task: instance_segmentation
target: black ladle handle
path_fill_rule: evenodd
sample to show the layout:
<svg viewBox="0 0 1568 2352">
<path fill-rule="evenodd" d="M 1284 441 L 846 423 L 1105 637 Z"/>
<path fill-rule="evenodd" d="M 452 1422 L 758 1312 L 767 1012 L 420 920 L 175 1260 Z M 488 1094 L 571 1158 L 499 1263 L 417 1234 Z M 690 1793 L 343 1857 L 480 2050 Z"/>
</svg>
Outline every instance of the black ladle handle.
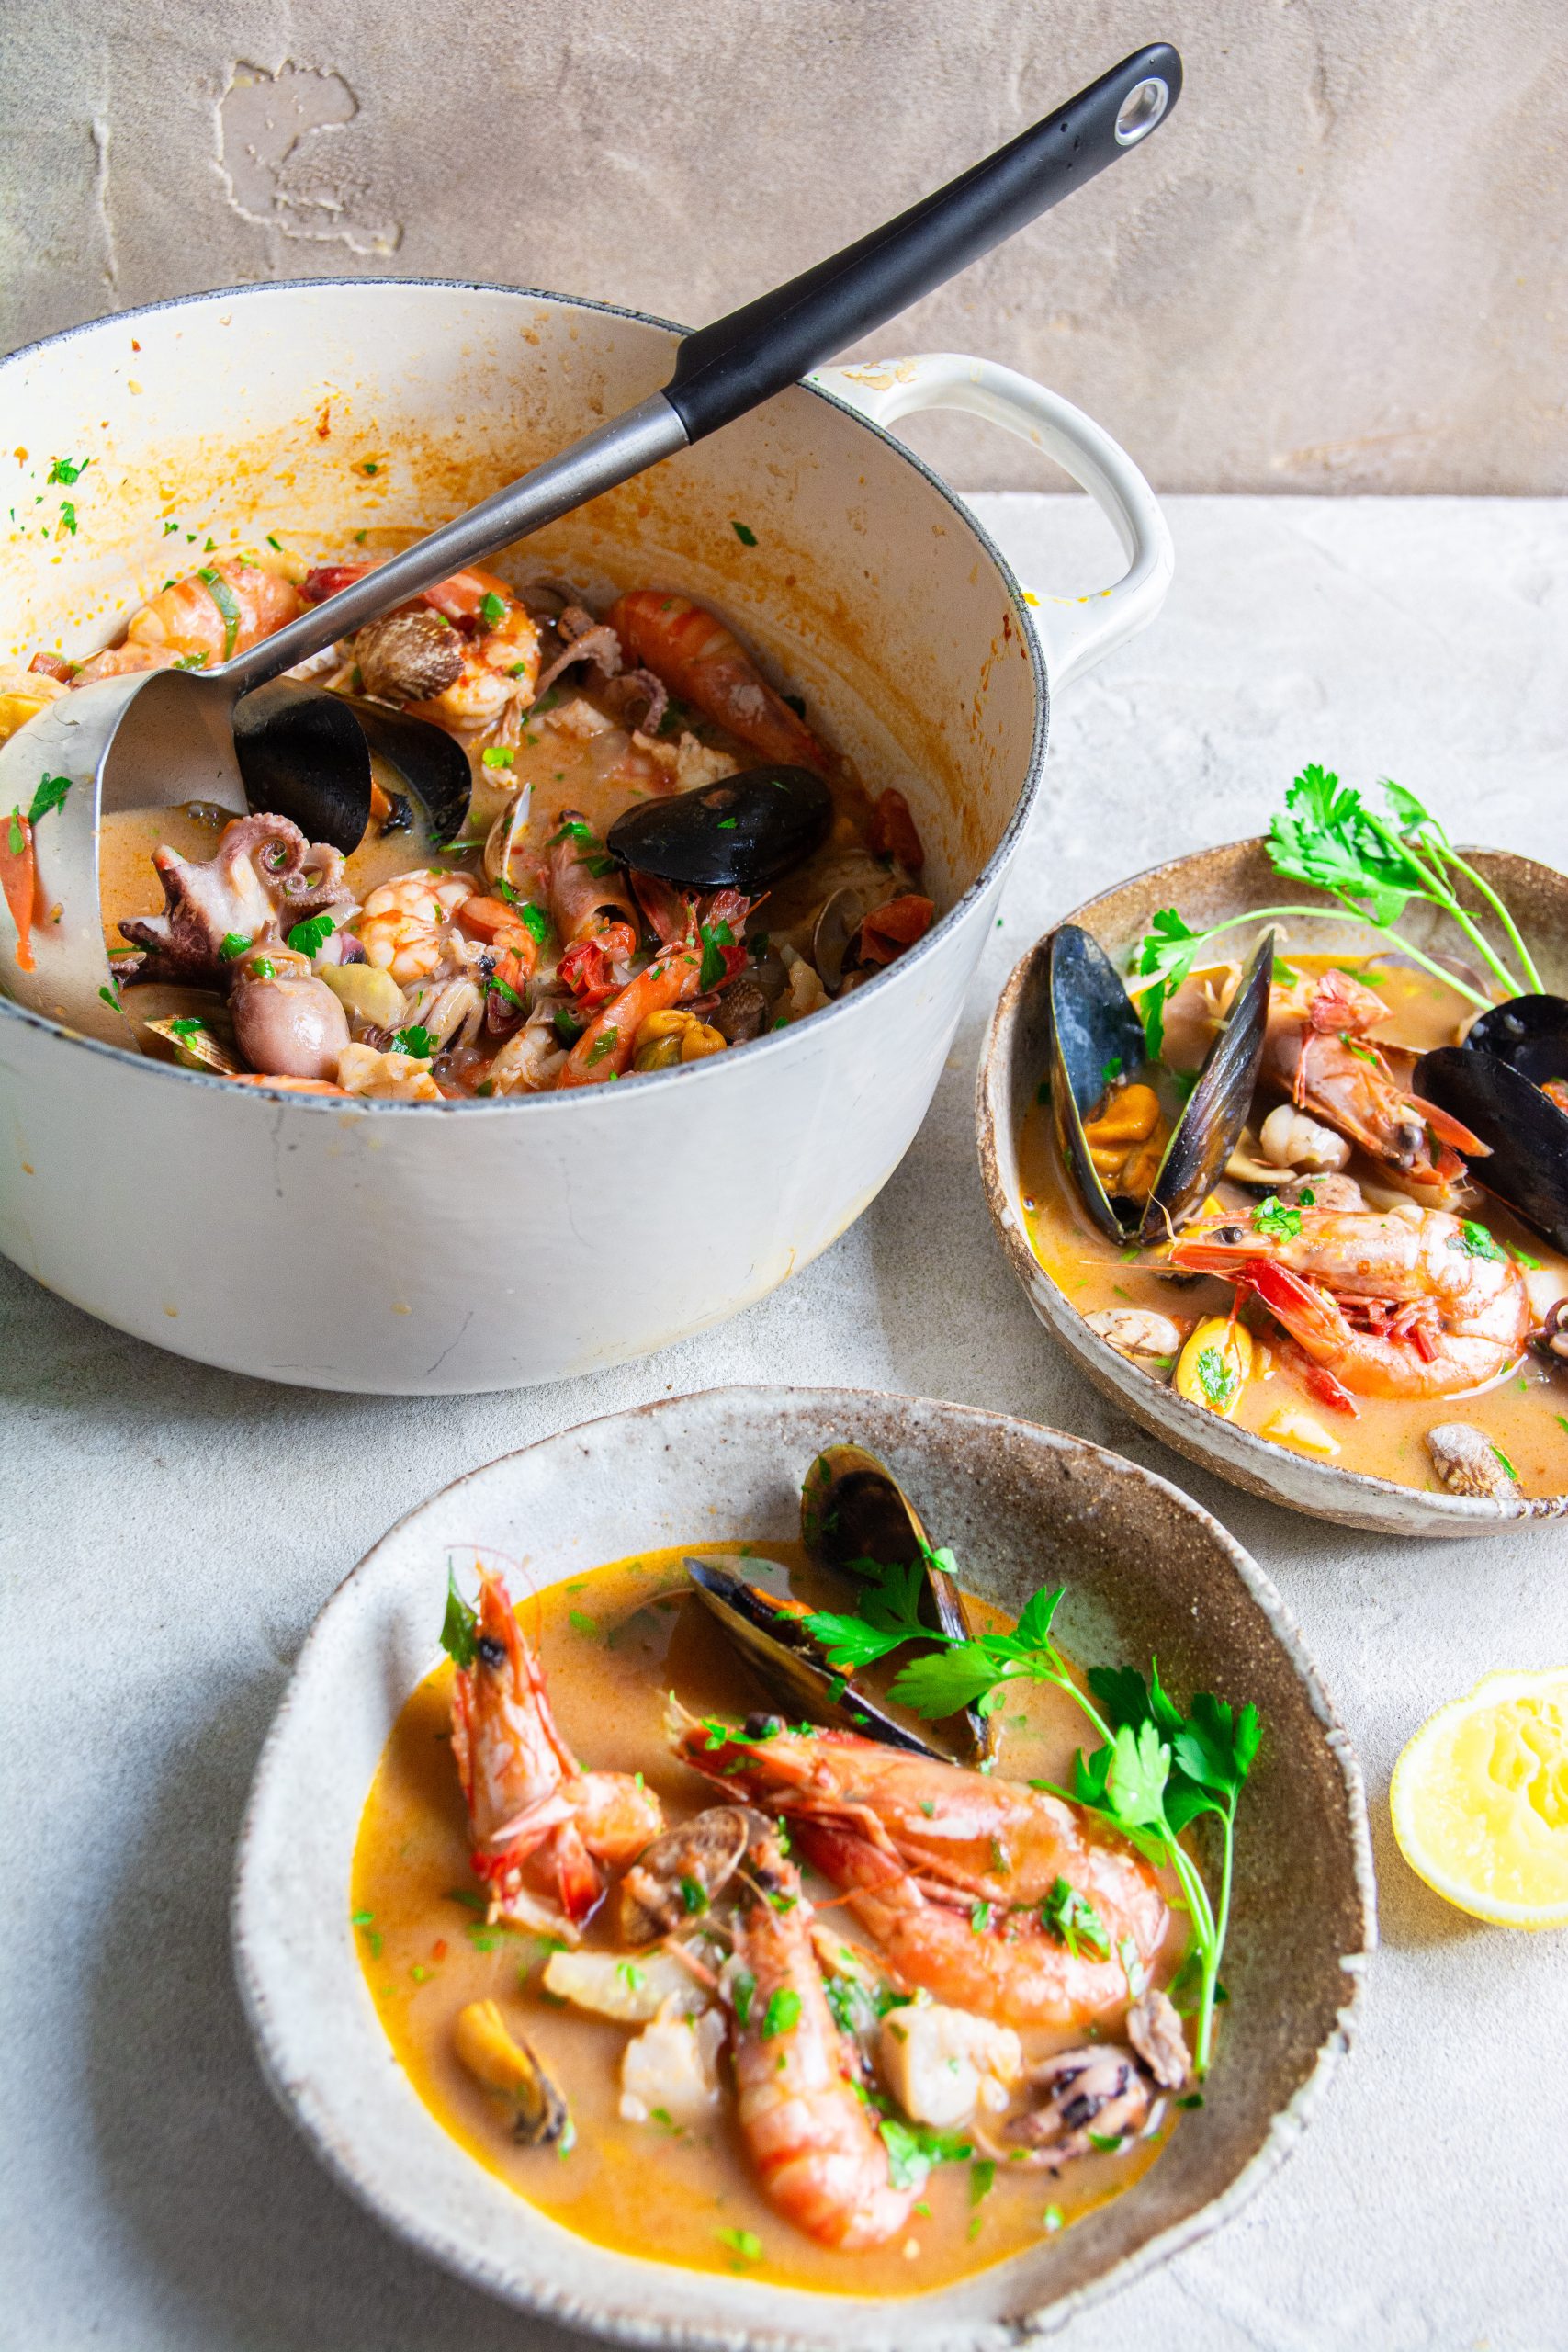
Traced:
<svg viewBox="0 0 1568 2352">
<path fill-rule="evenodd" d="M 1181 62 L 1174 47 L 1161 41 L 1134 53 L 1048 117 L 934 194 L 800 277 L 685 338 L 665 392 L 694 442 L 757 406 L 921 298 L 1142 142 L 1176 103 L 1182 83 Z"/>
<path fill-rule="evenodd" d="M 1181 88 L 1181 64 L 1174 48 L 1159 42 L 1134 53 L 1041 123 L 897 219 L 785 286 L 682 340 L 668 385 L 214 671 L 242 695 L 454 573 L 484 560 L 756 407 L 942 282 L 1143 141 L 1168 113 Z"/>
</svg>

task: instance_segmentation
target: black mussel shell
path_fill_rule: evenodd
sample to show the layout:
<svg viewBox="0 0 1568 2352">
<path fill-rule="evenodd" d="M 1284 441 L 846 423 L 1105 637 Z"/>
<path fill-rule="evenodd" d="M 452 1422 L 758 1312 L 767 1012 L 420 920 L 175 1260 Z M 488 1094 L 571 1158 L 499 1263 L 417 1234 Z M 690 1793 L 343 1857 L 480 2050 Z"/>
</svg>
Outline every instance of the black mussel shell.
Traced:
<svg viewBox="0 0 1568 2352">
<path fill-rule="evenodd" d="M 684 793 L 646 800 L 625 811 L 610 828 L 605 841 L 611 854 L 628 866 L 682 888 L 734 888 L 752 894 L 766 889 L 813 853 L 827 834 L 834 812 L 831 794 L 821 777 L 801 767 L 761 765 Z"/>
<path fill-rule="evenodd" d="M 472 788 L 472 771 L 468 754 L 450 734 L 432 722 L 413 718 L 389 706 L 357 696 L 340 695 L 359 720 L 371 752 L 398 775 L 424 812 L 434 844 L 441 849 L 461 838 L 468 818 Z"/>
<path fill-rule="evenodd" d="M 1424 1054 L 1415 1068 L 1413 1091 L 1458 1119 L 1489 1148 L 1489 1156 L 1468 1162 L 1469 1175 L 1518 1215 L 1559 1250 L 1568 1251 L 1568 1114 L 1509 1058 L 1473 1046 L 1474 1028 L 1462 1047 L 1442 1047 Z M 1561 1061 L 1551 1069 L 1540 1064 L 1542 1078 L 1562 1075 Z M 1557 1000 L 1516 1000 L 1526 1004 Z"/>
<path fill-rule="evenodd" d="M 1211 1046 L 1194 1087 L 1168 1142 L 1138 1227 L 1137 1240 L 1145 1246 L 1168 1238 L 1202 1205 L 1231 1157 L 1249 1111 L 1262 1057 L 1272 974 L 1273 933 L 1261 942 L 1223 1025 Z"/>
<path fill-rule="evenodd" d="M 373 752 L 393 768 L 425 810 L 437 846 L 457 837 L 467 815 L 472 776 L 466 752 L 445 730 L 385 706 L 283 677 L 254 689 L 236 704 L 233 719 L 236 753 L 252 808 L 288 817 L 310 840 L 352 854 L 365 835 L 370 818 Z"/>
<path fill-rule="evenodd" d="M 1539 1088 L 1552 1080 L 1568 1084 L 1568 998 L 1545 993 L 1516 997 L 1482 1013 L 1466 1033 L 1463 1050 L 1488 1054 L 1505 1062 Z"/>
<path fill-rule="evenodd" d="M 956 1640 L 969 1639 L 972 1630 L 958 1584 L 933 1558 L 934 1549 L 912 1504 L 886 1465 L 866 1449 L 848 1443 L 829 1446 L 815 1459 L 803 1483 L 801 1508 L 802 1541 L 814 1562 L 836 1573 L 866 1582 L 879 1567 L 919 1566 L 924 1579 L 919 1611 L 924 1622 Z M 988 1720 L 972 1707 L 949 1719 L 945 1729 L 965 1760 L 980 1760 L 994 1752 L 995 1734 Z"/>
<path fill-rule="evenodd" d="M 1124 1242 L 1140 1211 L 1131 1203 L 1124 1217 L 1105 1192 L 1089 1154 L 1083 1128 L 1115 1078 L 1141 1070 L 1147 1060 L 1144 1024 L 1110 958 L 1092 935 L 1077 925 L 1063 923 L 1053 935 L 1050 947 L 1048 989 L 1051 1026 L 1051 1103 L 1059 1150 L 1092 1219 L 1111 1240 Z"/>
<path fill-rule="evenodd" d="M 913 1725 L 896 1719 L 864 1691 L 854 1679 L 835 1672 L 812 1635 L 806 1631 L 796 1607 L 748 1580 L 746 1571 L 756 1564 L 740 1555 L 687 1558 L 683 1565 L 699 1598 L 777 1702 L 795 1720 L 806 1720 L 949 1762 L 953 1758 Z"/>
</svg>

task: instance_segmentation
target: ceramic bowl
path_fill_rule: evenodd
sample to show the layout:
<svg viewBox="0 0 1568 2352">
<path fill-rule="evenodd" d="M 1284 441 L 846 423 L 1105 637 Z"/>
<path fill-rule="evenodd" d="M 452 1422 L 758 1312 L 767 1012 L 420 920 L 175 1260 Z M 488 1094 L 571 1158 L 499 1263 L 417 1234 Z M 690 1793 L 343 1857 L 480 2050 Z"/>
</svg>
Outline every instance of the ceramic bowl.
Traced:
<svg viewBox="0 0 1568 2352">
<path fill-rule="evenodd" d="M 1181 1454 L 1255 1496 L 1342 1524 L 1389 1532 L 1454 1537 L 1491 1533 L 1503 1522 L 1542 1523 L 1568 1514 L 1568 1494 L 1504 1502 L 1425 1490 L 1319 1462 L 1236 1426 L 1155 1381 L 1110 1348 L 1058 1288 L 1033 1255 L 1021 1209 L 1018 1142 L 1023 1118 L 1049 1062 L 1047 967 L 1051 933 L 1043 936 L 1015 967 L 996 1008 L 981 1058 L 976 1109 L 980 1171 L 994 1225 L 1034 1312 L 1102 1393 Z M 1159 908 L 1178 906 L 1189 922 L 1208 925 L 1279 900 L 1281 885 L 1269 865 L 1261 838 L 1227 844 L 1153 868 L 1087 902 L 1064 918 L 1094 934 L 1120 967 Z M 1568 993 L 1568 876 L 1513 854 L 1469 850 L 1465 854 L 1508 903 L 1530 944 L 1547 989 Z M 1437 910 L 1411 905 L 1400 925 L 1413 944 L 1438 951 L 1452 948 L 1453 932 Z M 1327 920 L 1314 943 L 1324 951 L 1366 952 L 1366 931 Z M 1318 896 L 1293 883 L 1288 887 L 1292 904 Z M 1237 931 L 1237 953 L 1250 953 L 1252 933 Z"/>
<path fill-rule="evenodd" d="M 1352 1750 L 1277 1591 L 1213 1518 L 1158 1477 L 1075 1437 L 953 1405 L 846 1390 L 734 1387 L 653 1404 L 568 1430 L 473 1472 L 428 1501 L 378 1542 L 327 1604 L 304 1647 L 258 1767 L 240 1848 L 232 1922 L 239 1984 L 262 2064 L 275 2091 L 333 2174 L 396 2233 L 455 2272 L 516 2305 L 628 2342 L 831 2352 L 961 2352 L 1049 2327 L 1218 2223 L 1292 2148 L 1344 2047 L 1375 1928 L 1361 1777 Z M 796 1529 L 801 1476 L 825 1442 L 853 1437 L 886 1457 L 980 1592 L 1018 1608 L 1046 1562 L 1069 1589 L 1060 1623 L 1068 1650 L 1085 1660 L 1158 1657 L 1171 1687 L 1255 1700 L 1266 1736 L 1242 1804 L 1222 2049 L 1205 2096 L 1156 2165 L 1130 2191 L 1037 2248 L 945 2290 L 880 2303 L 688 2271 L 593 2246 L 517 2198 L 444 2132 L 409 2088 L 378 2022 L 351 1940 L 349 1869 L 361 1809 L 385 1743 L 407 1695 L 436 1661 L 448 1550 L 487 1543 L 511 1557 L 541 1587 L 650 1545 L 782 1536 Z"/>
</svg>

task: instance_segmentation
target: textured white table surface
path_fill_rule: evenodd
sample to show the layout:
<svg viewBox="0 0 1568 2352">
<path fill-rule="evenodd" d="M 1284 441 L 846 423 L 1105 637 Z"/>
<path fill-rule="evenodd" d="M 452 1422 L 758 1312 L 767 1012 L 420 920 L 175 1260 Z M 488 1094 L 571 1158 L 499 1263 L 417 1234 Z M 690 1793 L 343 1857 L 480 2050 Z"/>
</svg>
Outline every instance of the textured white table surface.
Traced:
<svg viewBox="0 0 1568 2352">
<path fill-rule="evenodd" d="M 976 1170 L 971 1092 L 982 1026 L 1006 969 L 1057 913 L 1142 865 L 1256 830 L 1296 768 L 1315 758 L 1359 783 L 1390 772 L 1426 797 L 1462 839 L 1512 845 L 1568 866 L 1568 505 L 1521 502 L 1172 500 L 1179 577 L 1163 621 L 1075 692 L 1057 716 L 1045 794 L 935 1103 L 908 1159 L 874 1205 L 822 1261 L 730 1325 L 647 1362 L 558 1388 L 468 1399 L 380 1401 L 273 1388 L 188 1364 L 102 1329 L 0 1262 L 5 1580 L 4 1964 L 0 1971 L 0 2347 L 16 2352 L 491 2352 L 520 2345 L 561 2352 L 577 2340 L 491 2303 L 410 2255 L 331 2185 L 262 2088 L 235 2001 L 225 1931 L 231 1849 L 256 1752 L 308 1624 L 344 1573 L 391 1521 L 458 1473 L 558 1427 L 660 1395 L 736 1381 L 842 1382 L 958 1398 L 1083 1432 L 1171 1476 L 1226 1521 L 1284 1589 L 1362 1754 L 1383 1915 L 1359 2041 L 1297 2154 L 1232 2225 L 1084 2319 L 1059 2341 L 1072 2352 L 1540 2351 L 1568 2346 L 1568 2237 L 1562 2224 L 1568 2125 L 1568 1937 L 1492 1932 L 1438 1902 L 1404 1868 L 1387 1831 L 1386 1786 L 1398 1748 L 1427 1712 L 1490 1669 L 1568 1657 L 1568 1541 L 1560 1530 L 1449 1546 L 1349 1535 L 1244 1498 L 1166 1453 L 1089 1391 L 1036 1325 L 993 1242 Z M 1043 587 L 1093 585 L 1096 540 L 1077 502 L 1018 496 L 977 501 L 1025 578 Z"/>
</svg>

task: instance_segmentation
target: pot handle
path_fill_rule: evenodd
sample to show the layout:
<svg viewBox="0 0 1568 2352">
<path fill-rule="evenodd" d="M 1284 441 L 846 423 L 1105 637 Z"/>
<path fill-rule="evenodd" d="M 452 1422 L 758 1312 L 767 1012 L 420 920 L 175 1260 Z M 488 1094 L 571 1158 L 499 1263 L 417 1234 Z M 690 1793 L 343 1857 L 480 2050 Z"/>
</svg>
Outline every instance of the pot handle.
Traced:
<svg viewBox="0 0 1568 2352">
<path fill-rule="evenodd" d="M 1155 493 L 1128 456 L 1099 424 L 1059 395 L 1016 371 L 991 361 L 953 354 L 931 355 L 818 370 L 806 380 L 847 404 L 870 424 L 885 429 L 900 417 L 921 410 L 961 409 L 986 418 L 1047 452 L 1090 495 L 1115 529 L 1129 563 L 1124 575 L 1108 588 L 1081 597 L 1023 592 L 1044 650 L 1053 694 L 1146 627 L 1161 609 L 1175 568 L 1170 533 Z"/>
</svg>

